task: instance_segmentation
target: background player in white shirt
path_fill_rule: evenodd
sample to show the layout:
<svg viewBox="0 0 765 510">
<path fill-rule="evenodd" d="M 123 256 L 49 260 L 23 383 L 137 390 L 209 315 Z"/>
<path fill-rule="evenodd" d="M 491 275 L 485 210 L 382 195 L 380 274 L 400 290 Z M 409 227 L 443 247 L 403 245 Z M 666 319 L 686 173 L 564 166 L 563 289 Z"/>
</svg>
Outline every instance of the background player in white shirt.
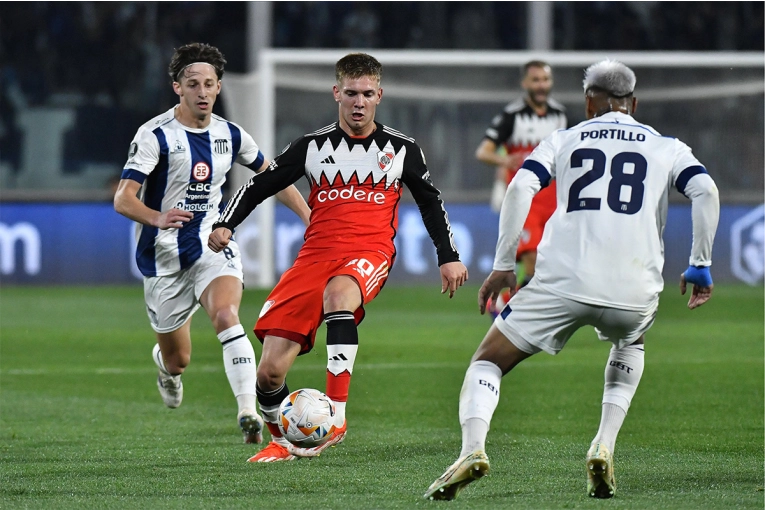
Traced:
<svg viewBox="0 0 765 510">
<path fill-rule="evenodd" d="M 459 458 L 424 494 L 431 499 L 453 499 L 465 485 L 489 472 L 489 461 L 484 449 L 491 418 L 498 403 L 501 377 L 522 361 L 541 350 L 556 355 L 579 327 L 594 325 L 600 339 L 614 343 L 606 365 L 601 424 L 586 457 L 589 497 L 608 498 L 615 494 L 612 450 L 641 377 L 644 363 L 644 335 L 653 323 L 662 287 L 663 249 L 662 235 L 666 219 L 669 188 L 673 186 L 692 200 L 693 238 L 689 268 L 681 275 L 680 288 L 684 295 L 687 283 L 694 284 L 688 305 L 692 310 L 710 299 L 713 286 L 709 270 L 713 242 L 719 216 L 719 196 L 714 182 L 686 145 L 674 138 L 662 137 L 654 129 L 631 118 L 638 101 L 632 96 L 636 80 L 633 71 L 619 62 L 606 60 L 590 66 L 585 73 L 584 85 L 587 121 L 550 135 L 532 152 L 507 190 L 500 216 L 500 232 L 493 270 L 479 290 L 478 302 L 482 314 L 488 298 L 495 298 L 504 287 L 516 288 L 515 252 L 532 197 L 554 177 L 557 181 L 557 210 L 547 224 L 539 249 L 535 278 L 510 299 L 479 346 L 466 373 L 459 401 L 459 417 L 462 430 L 462 450 Z"/>
<path fill-rule="evenodd" d="M 168 69 L 181 103 L 140 127 L 130 147 L 129 156 L 114 198 L 115 211 L 137 222 L 136 231 L 137 243 L 136 260 L 143 275 L 147 313 L 158 338 L 152 356 L 159 369 L 157 384 L 164 403 L 173 409 L 181 404 L 183 393 L 181 375 L 190 362 L 191 348 L 190 326 L 192 315 L 201 305 L 207 313 L 222 345 L 225 371 L 238 403 L 237 419 L 247 443 L 262 442 L 262 420 L 256 411 L 256 362 L 253 348 L 238 318 L 243 286 L 241 258 L 236 243 L 217 255 L 207 248 L 207 238 L 220 210 L 223 184 L 234 162 L 239 162 L 257 172 L 264 170 L 269 164 L 251 137 L 237 125 L 211 113 L 220 90 L 225 60 L 218 48 L 205 44 L 193 43 L 177 48 Z M 284 189 L 277 197 L 300 216 L 307 226 L 310 210 L 295 186 Z"/>
</svg>

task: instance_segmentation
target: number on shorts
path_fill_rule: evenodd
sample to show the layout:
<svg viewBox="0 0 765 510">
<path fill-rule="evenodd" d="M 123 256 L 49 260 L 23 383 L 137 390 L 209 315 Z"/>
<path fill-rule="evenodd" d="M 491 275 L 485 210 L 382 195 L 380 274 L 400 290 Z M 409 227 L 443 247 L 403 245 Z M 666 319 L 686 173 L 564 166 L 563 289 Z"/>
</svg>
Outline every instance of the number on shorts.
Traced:
<svg viewBox="0 0 765 510">
<path fill-rule="evenodd" d="M 362 259 L 354 259 L 347 264 L 346 263 L 346 267 L 354 265 L 356 266 L 356 268 L 363 276 L 368 277 L 373 273 L 375 268 L 371 262 L 365 259 L 361 258 Z"/>
<path fill-rule="evenodd" d="M 235 255 L 231 247 L 226 246 L 222 251 L 228 260 L 234 259 Z"/>
</svg>

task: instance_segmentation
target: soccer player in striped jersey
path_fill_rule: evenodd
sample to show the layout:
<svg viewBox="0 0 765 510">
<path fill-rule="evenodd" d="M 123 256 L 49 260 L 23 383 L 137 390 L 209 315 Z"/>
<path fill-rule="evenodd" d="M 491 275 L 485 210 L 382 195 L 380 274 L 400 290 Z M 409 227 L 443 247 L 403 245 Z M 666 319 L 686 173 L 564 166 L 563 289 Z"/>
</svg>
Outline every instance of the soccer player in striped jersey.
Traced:
<svg viewBox="0 0 765 510">
<path fill-rule="evenodd" d="M 262 442 L 262 418 L 257 414 L 255 389 L 256 365 L 254 350 L 238 318 L 243 282 L 241 258 L 235 241 L 220 253 L 211 252 L 206 243 L 212 225 L 220 211 L 223 184 L 235 161 L 257 172 L 263 171 L 269 164 L 250 135 L 239 126 L 211 113 L 220 90 L 226 60 L 218 49 L 207 44 L 193 43 L 177 48 L 168 68 L 180 104 L 140 127 L 130 146 L 129 155 L 114 198 L 115 210 L 136 222 L 136 262 L 144 277 L 144 292 L 148 317 L 157 337 L 152 356 L 159 370 L 157 384 L 164 403 L 173 409 L 180 406 L 183 395 L 182 374 L 190 362 L 191 350 L 190 326 L 192 315 L 201 306 L 207 312 L 222 346 L 225 371 L 238 404 L 237 419 L 246 443 Z M 307 223 L 311 211 L 296 188 L 288 187 L 277 196 Z"/>
<path fill-rule="evenodd" d="M 564 106 L 550 97 L 553 84 L 552 70 L 545 61 L 533 60 L 524 64 L 521 85 L 526 94 L 508 104 L 500 115 L 495 116 L 475 154 L 479 161 L 496 167 L 497 172 L 491 200 L 492 209 L 499 212 L 507 186 L 516 174 L 524 160 L 543 139 L 556 130 L 567 127 L 567 119 Z M 525 285 L 534 275 L 538 245 L 541 239 L 545 224 L 556 209 L 555 183 L 553 182 L 534 197 L 530 211 L 524 226 L 516 257 L 522 264 L 524 275 L 521 285 Z M 493 316 L 509 299 L 509 293 L 505 290 L 496 302 L 489 305 L 489 309 Z"/>
<path fill-rule="evenodd" d="M 296 456 L 316 456 L 326 448 L 343 441 L 347 429 L 346 408 L 351 377 L 359 342 L 357 326 L 364 317 L 364 305 L 372 301 L 384 285 L 396 255 L 394 243 L 402 185 L 406 185 L 418 205 L 428 232 L 435 245 L 442 282 L 442 293 L 449 292 L 450 298 L 468 277 L 466 267 L 460 262 L 439 190 L 433 184 L 421 149 L 413 139 L 373 119 L 383 93 L 380 83 L 382 67 L 374 57 L 366 54 L 349 54 L 336 63 L 336 84 L 332 90 L 339 109 L 339 121 L 294 141 L 275 159 L 268 170 L 255 176 L 233 196 L 209 237 L 210 247 L 216 251 L 226 250 L 233 230 L 260 202 L 304 176 L 308 178 L 311 189 L 308 201 L 312 211 L 304 243 L 293 266 L 285 272 L 265 303 L 255 327 L 255 334 L 263 343 L 263 352 L 257 380 L 260 407 L 272 436 L 272 442 L 249 460 L 253 462 L 292 461 Z M 331 439 L 322 446 L 311 449 L 296 448 L 283 438 L 276 424 L 279 405 L 288 394 L 286 375 L 297 356 L 313 349 L 316 332 L 323 320 L 327 326 L 327 374 L 326 393 L 336 404 L 337 413 Z"/>
<path fill-rule="evenodd" d="M 479 304 L 482 314 L 488 298 L 495 298 L 503 288 L 515 288 L 515 252 L 533 195 L 556 179 L 558 206 L 548 223 L 539 247 L 536 277 L 513 296 L 494 322 L 476 352 L 465 376 L 459 400 L 459 418 L 462 431 L 462 450 L 456 462 L 430 486 L 425 496 L 434 499 L 453 499 L 465 485 L 489 472 L 489 460 L 485 452 L 485 440 L 498 402 L 501 378 L 520 362 L 541 351 L 556 355 L 579 328 L 593 325 L 600 339 L 613 343 L 606 366 L 600 426 L 586 456 L 587 495 L 598 498 L 612 498 L 615 492 L 613 450 L 618 435 L 644 370 L 644 336 L 654 322 L 663 285 L 662 272 L 664 261 L 662 236 L 666 220 L 669 190 L 673 186 L 692 201 L 693 239 L 689 267 L 680 277 L 680 291 L 685 294 L 688 283 L 694 286 L 687 306 L 693 310 L 710 299 L 713 287 L 710 271 L 712 248 L 719 215 L 719 194 L 713 181 L 687 145 L 674 138 L 661 136 L 655 129 L 632 118 L 638 102 L 633 95 L 636 79 L 632 70 L 618 62 L 605 60 L 586 69 L 584 83 L 587 120 L 569 129 L 554 132 L 531 153 L 508 188 L 500 214 L 500 232 L 493 270 L 479 290 Z"/>
</svg>

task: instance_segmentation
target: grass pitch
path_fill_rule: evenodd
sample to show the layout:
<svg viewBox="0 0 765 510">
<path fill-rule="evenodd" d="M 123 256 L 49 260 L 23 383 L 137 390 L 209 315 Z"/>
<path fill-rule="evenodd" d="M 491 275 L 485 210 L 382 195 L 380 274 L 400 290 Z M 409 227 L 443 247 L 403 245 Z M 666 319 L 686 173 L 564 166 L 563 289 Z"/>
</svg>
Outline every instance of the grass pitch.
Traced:
<svg viewBox="0 0 765 510">
<path fill-rule="evenodd" d="M 461 288 L 452 301 L 439 294 L 437 284 L 429 288 L 387 287 L 366 312 L 348 408 L 349 433 L 345 442 L 316 459 L 276 464 L 246 464 L 258 447 L 243 444 L 235 421 L 236 407 L 223 371 L 220 346 L 203 311 L 193 320 L 193 360 L 184 377 L 184 404 L 174 411 L 164 407 L 155 387 L 155 369 L 149 354 L 154 343 L 139 287 L 59 288 L 3 287 L 0 291 L 0 508 L 446 508 L 572 508 L 659 509 L 763 508 L 763 287 L 718 286 L 712 300 L 699 310 L 687 311 L 684 298 L 670 285 L 663 294 L 658 319 L 646 339 L 646 370 L 616 447 L 617 495 L 609 501 L 586 498 L 584 456 L 599 423 L 603 373 L 609 346 L 597 341 L 593 330 L 581 330 L 558 356 L 539 354 L 521 364 L 503 380 L 500 403 L 487 442 L 492 474 L 468 487 L 454 503 L 422 500 L 423 491 L 455 460 L 461 446 L 456 404 L 463 376 L 471 356 L 490 323 L 477 313 L 476 287 Z M 325 354 L 323 329 L 314 352 L 298 359 L 288 379 L 290 388 L 313 387 L 324 390 Z M 240 316 L 247 329 L 254 323 L 266 293 L 246 292 Z M 259 356 L 261 346 L 250 334 Z"/>
</svg>

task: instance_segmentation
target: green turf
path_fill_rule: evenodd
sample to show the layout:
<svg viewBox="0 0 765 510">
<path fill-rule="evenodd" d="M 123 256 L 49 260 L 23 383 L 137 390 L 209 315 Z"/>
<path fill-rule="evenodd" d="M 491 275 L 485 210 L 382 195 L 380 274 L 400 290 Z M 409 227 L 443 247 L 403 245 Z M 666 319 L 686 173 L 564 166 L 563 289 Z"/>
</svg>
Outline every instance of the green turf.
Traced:
<svg viewBox="0 0 765 510">
<path fill-rule="evenodd" d="M 490 322 L 477 314 L 476 287 L 464 287 L 451 302 L 436 288 L 387 287 L 370 307 L 360 330 L 361 345 L 351 388 L 347 441 L 316 459 L 261 465 L 244 462 L 257 448 L 242 444 L 235 422 L 235 404 L 222 369 L 220 347 L 205 316 L 198 314 L 193 325 L 194 352 L 184 380 L 185 400 L 178 410 L 165 409 L 157 393 L 150 353 L 153 342 L 139 287 L 65 288 L 1 288 L 0 293 L 0 508 L 431 508 L 611 508 L 634 509 L 763 508 L 763 288 L 719 285 L 711 302 L 690 313 L 674 287 L 665 291 L 656 324 L 647 337 L 645 375 L 619 438 L 616 455 L 617 495 L 612 501 L 586 498 L 583 456 L 598 426 L 603 370 L 609 346 L 596 341 L 593 330 L 581 331 L 558 357 L 541 354 L 521 364 L 503 380 L 501 399 L 486 446 L 492 463 L 490 476 L 470 486 L 453 503 L 423 501 L 424 490 L 457 456 L 460 443 L 457 409 L 459 388 L 470 357 Z M 299 358 L 288 379 L 291 388 L 324 386 L 325 354 L 323 329 L 315 352 Z M 241 315 L 248 328 L 254 322 L 265 294 L 246 292 Z"/>
</svg>

